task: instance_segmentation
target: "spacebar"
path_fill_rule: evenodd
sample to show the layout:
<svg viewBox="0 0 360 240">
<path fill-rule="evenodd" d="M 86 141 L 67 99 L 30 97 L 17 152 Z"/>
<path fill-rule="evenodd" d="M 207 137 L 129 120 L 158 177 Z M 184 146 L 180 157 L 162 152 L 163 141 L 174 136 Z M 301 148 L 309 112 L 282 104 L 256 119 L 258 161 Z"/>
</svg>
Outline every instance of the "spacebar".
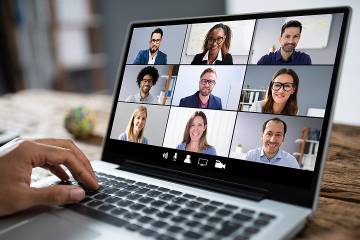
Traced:
<svg viewBox="0 0 360 240">
<path fill-rule="evenodd" d="M 66 208 L 68 208 L 77 212 L 84 215 L 89 216 L 98 220 L 114 225 L 120 227 L 124 226 L 129 223 L 128 222 L 124 220 L 107 214 L 79 204 L 70 204 L 72 205 L 67 205 Z"/>
</svg>

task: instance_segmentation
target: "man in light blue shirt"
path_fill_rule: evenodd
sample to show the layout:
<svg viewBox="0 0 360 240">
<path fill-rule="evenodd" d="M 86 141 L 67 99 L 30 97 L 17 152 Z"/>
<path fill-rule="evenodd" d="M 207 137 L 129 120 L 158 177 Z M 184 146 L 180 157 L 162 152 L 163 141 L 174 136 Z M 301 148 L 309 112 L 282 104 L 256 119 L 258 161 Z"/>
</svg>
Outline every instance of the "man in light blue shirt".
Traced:
<svg viewBox="0 0 360 240">
<path fill-rule="evenodd" d="M 273 118 L 266 121 L 263 125 L 263 133 L 261 138 L 263 147 L 254 149 L 248 151 L 246 155 L 246 160 L 275 165 L 288 167 L 295 168 L 300 168 L 298 163 L 295 157 L 281 149 L 280 148 L 284 142 L 287 126 L 285 122 L 278 118 Z"/>
</svg>

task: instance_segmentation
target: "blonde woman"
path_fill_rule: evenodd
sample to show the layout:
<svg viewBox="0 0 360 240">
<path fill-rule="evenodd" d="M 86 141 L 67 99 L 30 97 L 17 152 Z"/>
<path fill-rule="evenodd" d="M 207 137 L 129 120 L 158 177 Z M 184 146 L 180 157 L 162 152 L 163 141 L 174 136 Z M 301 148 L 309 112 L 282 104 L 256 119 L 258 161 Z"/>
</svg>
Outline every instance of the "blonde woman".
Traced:
<svg viewBox="0 0 360 240">
<path fill-rule="evenodd" d="M 126 131 L 120 134 L 119 139 L 120 140 L 138 143 L 148 144 L 148 139 L 144 137 L 144 131 L 146 123 L 147 117 L 147 108 L 144 106 L 138 106 L 134 111 L 129 121 L 127 126 Z"/>
</svg>

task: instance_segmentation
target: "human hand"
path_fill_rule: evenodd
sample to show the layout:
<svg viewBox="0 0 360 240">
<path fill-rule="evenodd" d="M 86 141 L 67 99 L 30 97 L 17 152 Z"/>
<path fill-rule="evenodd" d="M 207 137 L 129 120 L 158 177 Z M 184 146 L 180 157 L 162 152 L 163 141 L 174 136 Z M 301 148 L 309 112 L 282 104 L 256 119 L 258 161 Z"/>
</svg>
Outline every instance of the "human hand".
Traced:
<svg viewBox="0 0 360 240">
<path fill-rule="evenodd" d="M 85 197 L 85 192 L 81 187 L 72 185 L 56 185 L 43 188 L 36 188 L 30 187 L 32 168 L 37 167 L 42 167 L 49 170 L 63 181 L 69 180 L 69 175 L 59 166 L 63 163 L 70 171 L 75 179 L 80 182 L 86 187 L 93 190 L 97 190 L 99 186 L 96 177 L 88 160 L 84 154 L 79 150 L 71 140 L 49 139 L 29 140 L 19 139 L 14 144 L 7 152 L 0 155 L 0 184 L 1 188 L 0 197 L 0 216 L 14 213 L 34 206 L 43 205 L 57 205 L 73 203 L 80 201 Z"/>
</svg>

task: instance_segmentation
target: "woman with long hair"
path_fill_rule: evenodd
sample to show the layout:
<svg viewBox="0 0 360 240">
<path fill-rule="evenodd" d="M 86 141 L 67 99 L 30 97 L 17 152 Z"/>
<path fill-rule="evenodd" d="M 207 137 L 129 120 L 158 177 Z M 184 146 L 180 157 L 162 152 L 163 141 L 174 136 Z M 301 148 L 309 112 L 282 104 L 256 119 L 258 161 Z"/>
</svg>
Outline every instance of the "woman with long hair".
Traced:
<svg viewBox="0 0 360 240">
<path fill-rule="evenodd" d="M 127 126 L 126 131 L 120 134 L 119 139 L 120 140 L 138 143 L 148 144 L 148 139 L 144 137 L 144 131 L 146 123 L 147 117 L 147 108 L 144 106 L 138 106 L 133 112 Z"/>
<path fill-rule="evenodd" d="M 203 111 L 196 111 L 190 118 L 187 123 L 185 129 L 183 138 L 182 143 L 177 146 L 177 149 L 206 154 L 216 155 L 216 151 L 215 148 L 208 144 L 206 136 L 207 134 L 207 118 Z"/>
<path fill-rule="evenodd" d="M 202 48 L 203 52 L 196 55 L 191 63 L 192 64 L 200 65 L 213 64 L 233 64 L 233 60 L 231 55 L 229 52 L 231 42 L 232 32 L 229 26 L 224 24 L 220 23 L 215 25 L 210 29 L 206 35 Z"/>
<path fill-rule="evenodd" d="M 253 103 L 249 110 L 250 111 L 254 112 L 271 113 L 276 114 L 297 115 L 299 110 L 297 103 L 297 94 L 299 86 L 299 80 L 298 76 L 294 70 L 290 69 L 282 68 L 276 72 L 273 76 L 266 93 L 265 99 L 261 101 L 257 101 Z"/>
</svg>

